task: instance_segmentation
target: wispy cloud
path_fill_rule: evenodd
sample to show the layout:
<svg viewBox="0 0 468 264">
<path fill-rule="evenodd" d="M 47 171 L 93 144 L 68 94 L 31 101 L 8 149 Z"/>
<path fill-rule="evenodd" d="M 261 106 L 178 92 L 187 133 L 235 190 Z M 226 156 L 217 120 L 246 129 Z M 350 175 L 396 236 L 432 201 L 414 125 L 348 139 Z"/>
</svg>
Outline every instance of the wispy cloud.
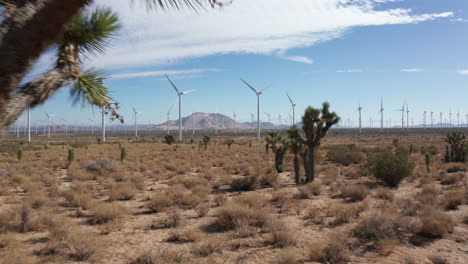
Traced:
<svg viewBox="0 0 468 264">
<path fill-rule="evenodd" d="M 350 69 L 346 70 L 338 70 L 335 72 L 340 73 L 359 73 L 364 71 L 365 70 L 357 69 Z"/>
<path fill-rule="evenodd" d="M 422 72 L 426 71 L 424 69 L 416 68 L 410 68 L 408 69 L 401 69 L 402 72 Z"/>
<path fill-rule="evenodd" d="M 454 19 L 449 20 L 452 22 L 468 22 L 468 19 L 458 18 Z"/>
<path fill-rule="evenodd" d="M 286 55 L 286 53 L 283 49 L 283 51 L 280 51 L 277 53 L 278 57 L 282 59 L 291 61 L 296 62 L 309 64 L 313 64 L 314 63 L 313 59 L 310 58 L 305 56 L 300 56 Z"/>
<path fill-rule="evenodd" d="M 461 75 L 468 75 L 468 70 L 458 70 L 457 73 Z"/>
<path fill-rule="evenodd" d="M 184 76 L 186 77 L 191 76 L 195 76 L 192 74 L 196 73 L 213 72 L 217 72 L 221 71 L 221 69 L 213 68 L 201 68 L 201 69 L 179 70 L 170 70 L 148 71 L 134 72 L 126 73 L 122 73 L 114 74 L 110 75 L 110 79 L 123 79 L 134 78 L 162 76 L 165 74 L 170 75 L 184 75 L 182 76 L 178 76 L 174 77 L 174 79 L 178 78 L 180 79 Z M 189 74 L 191 75 L 186 75 Z"/>
<path fill-rule="evenodd" d="M 113 0 L 111 6 L 119 14 L 123 28 L 119 38 L 113 41 L 114 46 L 108 49 L 107 53 L 92 60 L 91 64 L 96 67 L 109 70 L 134 68 L 152 65 L 172 63 L 182 60 L 219 54 L 238 53 L 247 53 L 277 55 L 278 51 L 285 51 L 295 48 L 308 47 L 318 43 L 338 38 L 351 29 L 357 27 L 415 23 L 453 16 L 453 12 L 421 14 L 415 14 L 411 9 L 395 8 L 390 9 L 379 5 L 386 2 L 396 2 L 391 0 L 296 0 L 292 3 L 284 0 L 236 0 L 229 6 L 220 10 L 208 9 L 197 14 L 188 10 L 159 13 L 148 11 L 140 0 L 131 5 L 128 0 Z M 281 58 L 304 63 L 313 63 L 310 58 L 302 56 L 287 56 Z M 105 6 L 110 4 L 108 0 L 96 0 L 96 5 Z"/>
</svg>

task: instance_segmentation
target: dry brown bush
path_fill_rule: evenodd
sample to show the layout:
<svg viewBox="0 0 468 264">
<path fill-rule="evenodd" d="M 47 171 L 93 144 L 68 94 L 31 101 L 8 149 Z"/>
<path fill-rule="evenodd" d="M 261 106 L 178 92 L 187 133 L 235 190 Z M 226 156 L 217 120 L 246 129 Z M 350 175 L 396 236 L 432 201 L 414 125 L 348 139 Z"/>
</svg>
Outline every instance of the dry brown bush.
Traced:
<svg viewBox="0 0 468 264">
<path fill-rule="evenodd" d="M 131 200 L 136 195 L 137 191 L 131 184 L 125 182 L 121 182 L 113 185 L 108 192 L 109 199 L 110 201 L 121 200 L 121 201 L 126 200 Z"/>
<path fill-rule="evenodd" d="M 173 203 L 171 199 L 165 194 L 161 193 L 156 193 L 158 194 L 153 195 L 150 199 L 146 204 L 146 207 L 152 212 L 160 212 L 173 205 Z"/>
<path fill-rule="evenodd" d="M 104 224 L 110 222 L 114 222 L 120 220 L 124 217 L 126 213 L 125 209 L 121 206 L 117 204 L 107 203 L 102 202 L 98 203 L 95 203 L 90 209 L 92 213 L 89 220 L 91 224 Z"/>
<path fill-rule="evenodd" d="M 348 263 L 350 259 L 349 258 L 349 252 L 346 245 L 347 238 L 346 234 L 338 233 L 333 233 L 329 235 L 329 236 L 324 248 L 322 250 L 321 258 L 323 263 L 337 264 L 341 264 Z"/>
<path fill-rule="evenodd" d="M 441 178 L 441 184 L 448 185 L 455 185 L 461 182 L 465 177 L 465 173 L 463 172 L 457 172 L 459 173 L 454 173 L 445 175 L 442 177 Z"/>
<path fill-rule="evenodd" d="M 243 177 L 239 177 L 233 178 L 230 184 L 232 190 L 235 191 L 248 191 L 257 189 L 259 184 L 259 181 L 257 176 L 245 176 Z"/>
<path fill-rule="evenodd" d="M 179 250 L 157 249 L 150 249 L 152 250 L 147 250 L 141 253 L 135 258 L 130 261 L 130 264 L 177 264 L 190 263 L 189 258 L 185 252 Z"/>
<path fill-rule="evenodd" d="M 70 256 L 74 259 L 80 261 L 84 261 L 89 260 L 97 255 L 102 249 L 102 245 L 98 237 L 92 234 L 81 232 L 83 231 L 74 230 L 67 236 L 67 240 L 66 242 L 68 247 L 70 251 Z"/>
<path fill-rule="evenodd" d="M 225 205 L 218 209 L 216 217 L 215 226 L 222 230 L 236 229 L 241 227 L 244 225 L 255 227 L 265 227 L 268 223 L 270 219 L 270 216 L 266 210 L 262 208 L 254 207 L 234 201 L 228 201 Z"/>
<path fill-rule="evenodd" d="M 299 187 L 296 189 L 300 192 L 295 196 L 297 199 L 310 199 L 314 197 L 315 196 L 319 195 L 322 187 L 322 185 L 321 181 L 317 180 Z"/>
<path fill-rule="evenodd" d="M 197 213 L 198 217 L 202 217 L 206 215 L 210 210 L 210 205 L 207 203 L 204 203 L 197 205 L 194 209 L 194 211 Z"/>
<path fill-rule="evenodd" d="M 455 224 L 453 218 L 449 215 L 439 210 L 432 208 L 426 210 L 420 218 L 422 225 L 421 229 L 420 234 L 427 237 L 436 238 L 444 237 L 447 234 L 452 232 Z"/>
<path fill-rule="evenodd" d="M 340 190 L 341 192 L 341 196 L 345 198 L 348 201 L 352 202 L 361 201 L 366 197 L 369 192 L 368 188 L 366 186 L 362 185 L 355 184 L 353 185 L 345 185 L 341 186 Z"/>
<path fill-rule="evenodd" d="M 117 172 L 122 170 L 122 168 L 119 162 L 106 158 L 99 158 L 94 161 L 90 160 L 85 162 L 81 164 L 81 167 L 92 173 L 94 173 L 100 175 L 104 175 L 104 176 L 114 172 Z"/>
<path fill-rule="evenodd" d="M 191 252 L 195 255 L 202 257 L 206 257 L 214 253 L 220 253 L 222 250 L 224 246 L 224 240 L 218 237 L 213 237 L 205 240 L 194 245 L 193 246 Z"/>
<path fill-rule="evenodd" d="M 191 229 L 182 231 L 176 230 L 169 233 L 169 237 L 165 240 L 168 242 L 183 243 L 191 242 L 194 242 L 198 240 L 202 237 L 202 234 L 199 230 L 195 229 Z"/>
<path fill-rule="evenodd" d="M 272 220 L 268 225 L 268 231 L 271 233 L 272 237 L 271 243 L 276 246 L 283 248 L 284 248 L 296 245 L 297 243 L 296 233 L 291 229 L 287 227 L 285 223 L 279 220 Z"/>
<path fill-rule="evenodd" d="M 276 257 L 275 263 L 280 264 L 294 264 L 299 263 L 299 255 L 297 251 L 292 249 L 284 249 L 280 251 L 279 251 Z"/>
<path fill-rule="evenodd" d="M 375 192 L 377 198 L 385 200 L 392 201 L 394 197 L 394 195 L 390 188 L 386 187 L 378 187 Z"/>
<path fill-rule="evenodd" d="M 445 192 L 442 198 L 442 205 L 448 210 L 455 210 L 457 209 L 459 205 L 463 204 L 465 200 L 465 195 L 466 195 L 464 190 L 450 190 L 452 191 Z"/>
<path fill-rule="evenodd" d="M 221 206 L 226 202 L 227 198 L 225 194 L 221 193 L 220 194 L 216 194 L 213 198 L 213 203 L 214 201 L 215 206 Z"/>
<path fill-rule="evenodd" d="M 432 255 L 427 258 L 431 261 L 432 264 L 447 264 L 450 262 L 447 259 L 441 256 L 436 255 Z"/>
<path fill-rule="evenodd" d="M 329 208 L 328 213 L 329 216 L 334 216 L 335 218 L 333 224 L 338 225 L 348 223 L 357 218 L 361 212 L 365 209 L 365 205 L 361 204 L 335 204 Z"/>
</svg>

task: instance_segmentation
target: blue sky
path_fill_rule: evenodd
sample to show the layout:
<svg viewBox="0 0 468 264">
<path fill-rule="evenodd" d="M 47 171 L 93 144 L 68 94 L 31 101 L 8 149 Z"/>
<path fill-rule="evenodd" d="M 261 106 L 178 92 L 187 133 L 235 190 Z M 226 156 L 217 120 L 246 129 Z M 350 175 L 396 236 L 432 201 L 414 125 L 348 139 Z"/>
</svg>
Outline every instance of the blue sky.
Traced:
<svg viewBox="0 0 468 264">
<path fill-rule="evenodd" d="M 107 70 L 111 78 L 105 82 L 115 99 L 122 103 L 122 112 L 128 121 L 132 119 L 131 104 L 143 113 L 139 117 L 142 123 L 164 123 L 168 108 L 173 104 L 177 104 L 175 92 L 161 74 L 167 72 L 181 90 L 197 89 L 183 98 L 183 116 L 195 112 L 218 112 L 231 116 L 235 110 L 239 121 L 250 121 L 250 112 L 256 112 L 256 97 L 240 80 L 240 76 L 257 88 L 272 85 L 261 98 L 261 119 L 267 121 L 264 111 L 272 114 L 272 121 L 276 122 L 279 113 L 285 118 L 292 109 L 284 92 L 286 90 L 297 104 L 296 120 L 308 105 L 317 106 L 327 99 L 335 111 L 344 119 L 351 118 L 357 124 L 357 108 L 359 101 L 363 107 L 364 126 L 368 124 L 369 116 L 378 119 L 380 97 L 383 97 L 386 118 L 399 119 L 401 115 L 396 110 L 406 101 L 416 124 L 421 120 L 423 111 L 443 112 L 447 117 L 449 108 L 465 117 L 468 112 L 465 96 L 468 84 L 468 66 L 468 2 L 464 0 L 358 0 L 296 0 L 292 1 L 272 0 L 260 0 L 255 4 L 245 0 L 235 0 L 233 5 L 220 10 L 210 10 L 197 15 L 190 11 L 164 13 L 149 12 L 137 4 L 131 7 L 128 0 L 116 0 L 113 7 L 122 18 L 123 29 L 105 55 L 87 60 L 87 65 Z M 44 119 L 44 111 L 57 114 L 57 119 L 78 120 L 81 124 L 100 113 L 88 107 L 72 106 L 68 91 L 62 90 L 45 104 L 32 111 L 33 120 Z M 36 66 L 39 70 L 50 62 L 51 58 L 44 55 Z M 175 108 L 171 116 L 175 120 L 178 114 Z M 96 4 L 105 5 L 103 0 Z"/>
</svg>

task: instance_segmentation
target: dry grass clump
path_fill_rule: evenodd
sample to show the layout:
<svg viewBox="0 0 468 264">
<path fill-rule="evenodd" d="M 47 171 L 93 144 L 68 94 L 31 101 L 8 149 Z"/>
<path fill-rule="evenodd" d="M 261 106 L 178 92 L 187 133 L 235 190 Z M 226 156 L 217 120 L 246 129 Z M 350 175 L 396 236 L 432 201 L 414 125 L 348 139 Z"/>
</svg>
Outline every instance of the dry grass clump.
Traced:
<svg viewBox="0 0 468 264">
<path fill-rule="evenodd" d="M 465 173 L 463 172 L 457 172 L 459 173 L 455 173 L 447 174 L 442 177 L 441 178 L 441 184 L 448 185 L 455 185 L 461 182 L 465 177 Z"/>
<path fill-rule="evenodd" d="M 227 198 L 225 194 L 222 193 L 214 195 L 213 200 L 213 201 L 216 207 L 217 206 L 221 206 L 226 202 Z"/>
<path fill-rule="evenodd" d="M 166 194 L 162 193 L 158 193 L 154 195 L 150 198 L 150 200 L 146 203 L 146 207 L 152 212 L 160 212 L 173 205 L 172 201 Z"/>
<path fill-rule="evenodd" d="M 194 245 L 193 246 L 191 252 L 195 255 L 201 257 L 205 257 L 209 256 L 214 253 L 220 253 L 222 250 L 224 246 L 224 241 L 222 238 L 218 237 L 212 237 Z"/>
<path fill-rule="evenodd" d="M 124 182 L 120 182 L 122 183 L 113 184 L 108 192 L 109 199 L 110 201 L 121 200 L 121 201 L 133 199 L 137 192 L 137 190 L 131 184 Z"/>
<path fill-rule="evenodd" d="M 70 256 L 74 259 L 78 261 L 84 261 L 89 260 L 97 255 L 102 249 L 102 245 L 99 239 L 95 235 L 75 230 L 70 233 L 67 237 L 67 245 L 70 251 Z"/>
<path fill-rule="evenodd" d="M 234 191 L 248 191 L 257 189 L 259 184 L 259 181 L 257 176 L 245 176 L 243 177 L 239 177 L 233 178 L 230 184 L 231 189 Z"/>
<path fill-rule="evenodd" d="M 420 233 L 421 235 L 432 238 L 440 238 L 452 232 L 454 227 L 455 223 L 452 217 L 446 213 L 436 209 L 433 208 L 426 210 L 420 218 L 422 225 Z"/>
<path fill-rule="evenodd" d="M 324 263 L 337 264 L 344 264 L 350 262 L 349 256 L 349 252 L 347 248 L 347 238 L 346 234 L 331 233 L 325 243 L 312 243 L 308 245 L 307 251 L 308 258 L 312 261 Z"/>
<path fill-rule="evenodd" d="M 427 184 L 423 186 L 422 185 L 422 189 L 420 193 L 418 194 L 417 199 L 423 203 L 425 205 L 433 205 L 437 203 L 437 198 L 439 197 L 440 191 L 435 185 L 431 184 Z"/>
<path fill-rule="evenodd" d="M 199 216 L 197 217 L 202 217 L 206 215 L 210 210 L 210 205 L 207 203 L 203 203 L 198 205 L 194 208 L 195 213 Z"/>
<path fill-rule="evenodd" d="M 0 233 L 13 232 L 17 232 L 21 230 L 21 220 L 22 222 L 20 210 L 19 208 L 12 208 L 10 209 L 4 210 L 0 212 Z"/>
<path fill-rule="evenodd" d="M 97 176 L 97 174 L 95 173 L 93 173 L 83 168 L 71 166 L 67 168 L 67 176 L 71 178 L 72 180 L 85 181 L 92 180 L 96 180 Z"/>
<path fill-rule="evenodd" d="M 279 175 L 276 173 L 269 173 L 260 177 L 260 182 L 259 182 L 262 187 L 271 187 L 275 188 L 279 187 Z"/>
<path fill-rule="evenodd" d="M 161 222 L 163 227 L 168 228 L 174 228 L 182 225 L 184 221 L 183 217 L 179 210 L 177 209 L 171 209 L 166 212 L 166 215 Z"/>
<path fill-rule="evenodd" d="M 119 205 L 118 204 L 106 203 L 101 202 L 93 205 L 90 209 L 92 213 L 92 214 L 89 219 L 90 223 L 95 224 L 103 224 L 111 222 L 114 222 L 122 219 L 126 213 L 125 209 Z"/>
<path fill-rule="evenodd" d="M 99 158 L 94 161 L 90 160 L 85 162 L 81 164 L 81 167 L 92 173 L 93 173 L 100 175 L 105 175 L 122 170 L 120 163 L 114 160 L 113 160 L 106 158 Z"/>
<path fill-rule="evenodd" d="M 87 193 L 82 192 L 73 190 L 67 190 L 60 193 L 61 196 L 64 197 L 67 202 L 66 206 L 75 207 L 77 207 L 83 210 L 88 210 L 92 203 L 93 203 L 93 199 L 91 195 Z"/>
<path fill-rule="evenodd" d="M 202 233 L 199 230 L 195 229 L 191 229 L 182 231 L 177 230 L 173 231 L 169 234 L 169 237 L 165 240 L 168 242 L 179 243 L 183 243 L 194 242 L 198 240 L 202 237 Z"/>
<path fill-rule="evenodd" d="M 416 216 L 423 208 L 423 204 L 419 201 L 417 199 L 411 198 L 404 198 L 396 200 L 396 203 L 402 215 L 411 216 Z"/>
<path fill-rule="evenodd" d="M 296 196 L 295 194 L 295 198 L 300 199 L 310 199 L 314 197 L 319 195 L 322 187 L 322 185 L 321 181 L 317 180 L 313 181 L 313 182 L 297 187 L 297 189 L 299 192 Z"/>
<path fill-rule="evenodd" d="M 465 191 L 463 190 L 452 190 L 445 193 L 444 194 L 442 198 L 442 205 L 448 210 L 455 210 L 457 209 L 459 205 L 463 204 L 465 200 Z"/>
<path fill-rule="evenodd" d="M 265 227 L 268 223 L 270 219 L 270 216 L 267 210 L 263 207 L 265 199 L 255 199 L 255 197 L 262 197 L 255 195 L 245 195 L 228 202 L 219 209 L 216 216 L 216 220 L 214 224 L 216 227 L 222 230 L 238 229 L 246 226 L 251 227 Z"/>
<path fill-rule="evenodd" d="M 353 163 L 358 164 L 363 160 L 363 153 L 357 149 L 354 145 L 349 145 L 345 146 L 341 145 L 337 145 L 339 146 L 329 146 L 327 156 L 328 160 L 332 161 L 339 164 L 346 166 L 348 166 Z"/>
<path fill-rule="evenodd" d="M 185 252 L 178 250 L 160 249 L 152 250 L 147 250 L 142 253 L 134 259 L 130 261 L 130 264 L 177 264 L 190 263 L 189 258 Z"/>
<path fill-rule="evenodd" d="M 394 196 L 394 194 L 389 188 L 385 187 L 378 187 L 375 191 L 375 196 L 380 199 L 391 201 L 393 200 Z"/>
<path fill-rule="evenodd" d="M 284 249 L 280 251 L 277 254 L 276 258 L 275 263 L 280 264 L 295 264 L 299 262 L 299 258 L 298 253 L 296 250 L 290 249 Z"/>
<path fill-rule="evenodd" d="M 334 222 L 333 223 L 334 225 L 338 225 L 348 223 L 357 218 L 362 211 L 364 211 L 364 210 L 366 206 L 363 204 L 335 204 L 329 208 L 328 212 L 327 212 L 329 216 L 334 216 L 335 218 Z"/>
<path fill-rule="evenodd" d="M 272 236 L 272 238 L 271 243 L 276 246 L 283 248 L 284 248 L 296 245 L 297 243 L 296 233 L 292 230 L 283 222 L 278 220 L 273 220 L 275 221 L 271 221 L 268 225 L 268 229 Z"/>
<path fill-rule="evenodd" d="M 195 177 L 191 175 L 190 176 L 184 175 L 178 175 L 176 176 L 171 178 L 169 182 L 169 185 L 183 185 L 186 189 L 191 189 L 196 186 L 205 186 L 209 185 L 209 182 L 203 178 L 199 177 Z"/>
<path fill-rule="evenodd" d="M 447 259 L 441 256 L 436 255 L 432 255 L 427 258 L 431 261 L 432 264 L 447 264 L 450 262 Z"/>
<path fill-rule="evenodd" d="M 341 196 L 350 202 L 354 202 L 361 201 L 368 195 L 369 191 L 367 187 L 363 185 L 353 184 L 355 185 L 344 185 L 340 187 Z"/>
</svg>

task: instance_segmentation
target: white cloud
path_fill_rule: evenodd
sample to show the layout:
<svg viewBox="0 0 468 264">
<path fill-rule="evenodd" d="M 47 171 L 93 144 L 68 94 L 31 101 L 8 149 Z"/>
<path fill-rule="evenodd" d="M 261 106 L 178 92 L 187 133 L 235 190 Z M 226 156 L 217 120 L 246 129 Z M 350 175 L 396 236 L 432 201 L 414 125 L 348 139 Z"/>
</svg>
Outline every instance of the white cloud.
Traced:
<svg viewBox="0 0 468 264">
<path fill-rule="evenodd" d="M 468 75 L 468 70 L 458 70 L 457 73 L 461 75 Z"/>
<path fill-rule="evenodd" d="M 170 70 L 148 71 L 134 72 L 126 73 L 122 73 L 114 74 L 110 75 L 110 79 L 121 79 L 136 78 L 145 77 L 164 76 L 164 74 L 166 74 L 170 76 L 173 75 L 183 75 L 186 77 L 192 75 L 187 75 L 185 74 L 190 74 L 208 72 L 218 72 L 222 70 L 214 68 L 209 68 L 205 69 L 201 68 L 202 69 L 180 70 Z M 180 76 L 176 78 L 183 78 Z"/>
<path fill-rule="evenodd" d="M 426 70 L 423 69 L 415 68 L 412 68 L 408 69 L 403 69 L 400 71 L 407 72 L 422 72 Z"/>
<path fill-rule="evenodd" d="M 458 18 L 454 19 L 449 20 L 452 22 L 468 22 L 468 19 Z"/>
<path fill-rule="evenodd" d="M 140 1 L 136 1 L 131 6 L 128 0 L 113 0 L 111 6 L 120 15 L 123 29 L 119 37 L 113 41 L 113 47 L 109 48 L 106 54 L 93 59 L 91 65 L 108 70 L 172 63 L 185 59 L 221 54 L 234 53 L 273 54 L 295 48 L 312 46 L 317 43 L 341 37 L 345 32 L 355 27 L 413 23 L 453 16 L 451 12 L 432 14 L 415 14 L 411 9 L 387 9 L 376 6 L 383 2 L 395 2 L 390 0 L 269 0 L 235 0 L 231 5 L 220 10 L 207 9 L 196 14 L 190 10 L 164 12 L 148 11 Z M 301 56 L 286 56 L 282 58 L 311 64 L 311 59 Z M 108 0 L 97 0 L 96 4 L 102 6 L 110 4 Z"/>
<path fill-rule="evenodd" d="M 298 56 L 286 55 L 286 52 L 283 50 L 284 51 L 280 51 L 276 54 L 282 59 L 283 59 L 296 62 L 304 63 L 309 64 L 313 64 L 314 60 L 310 58 L 305 56 Z"/>
<path fill-rule="evenodd" d="M 359 73 L 364 71 L 360 69 L 349 69 L 347 70 L 338 70 L 335 72 L 342 73 Z"/>
</svg>

